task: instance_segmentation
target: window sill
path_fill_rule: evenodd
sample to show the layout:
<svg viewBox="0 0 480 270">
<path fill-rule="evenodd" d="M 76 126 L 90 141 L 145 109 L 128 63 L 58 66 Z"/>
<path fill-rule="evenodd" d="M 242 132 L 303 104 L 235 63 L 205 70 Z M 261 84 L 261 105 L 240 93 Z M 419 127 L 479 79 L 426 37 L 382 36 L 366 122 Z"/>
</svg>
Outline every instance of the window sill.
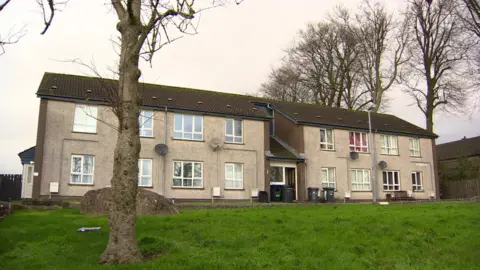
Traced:
<svg viewBox="0 0 480 270">
<path fill-rule="evenodd" d="M 412 158 L 422 158 L 422 156 L 409 156 Z"/>
<path fill-rule="evenodd" d="M 170 187 L 173 189 L 177 189 L 192 190 L 203 190 L 206 188 L 200 187 L 179 187 L 174 186 Z"/>
<path fill-rule="evenodd" d="M 72 130 L 72 133 L 79 134 L 85 134 L 94 135 L 98 135 L 97 132 L 89 132 L 75 131 Z"/>
<path fill-rule="evenodd" d="M 359 191 L 361 190 L 357 191 L 352 190 L 351 192 L 354 193 L 370 193 L 373 191 L 369 190 L 363 190 Z"/>
<path fill-rule="evenodd" d="M 152 186 L 138 186 L 138 188 L 144 188 L 151 189 L 154 187 Z"/>
<path fill-rule="evenodd" d="M 349 150 L 349 154 L 351 152 L 355 152 L 359 154 L 370 154 L 370 152 L 362 152 Z"/>
<path fill-rule="evenodd" d="M 153 136 L 138 136 L 141 138 L 152 139 L 156 138 Z"/>
<path fill-rule="evenodd" d="M 238 188 L 224 188 L 224 190 L 229 191 L 245 191 L 245 189 L 241 188 L 242 189 Z"/>
<path fill-rule="evenodd" d="M 243 143 L 230 142 L 226 142 L 225 140 L 224 144 L 239 145 L 246 145 L 242 142 Z"/>
<path fill-rule="evenodd" d="M 94 186 L 93 182 L 92 184 L 88 184 L 74 183 L 68 183 L 69 186 Z"/>
<path fill-rule="evenodd" d="M 320 151 L 332 152 L 336 152 L 335 149 L 324 149 L 320 148 Z"/>
<path fill-rule="evenodd" d="M 285 183 L 275 182 L 270 182 L 270 185 L 285 185 Z"/>
<path fill-rule="evenodd" d="M 388 154 L 380 153 L 380 155 L 385 156 L 401 156 L 398 154 Z"/>
<path fill-rule="evenodd" d="M 425 191 L 423 190 L 419 191 L 411 191 L 414 193 L 425 193 Z"/>
<path fill-rule="evenodd" d="M 190 139 L 176 138 L 172 137 L 171 139 L 174 141 L 184 141 L 199 142 L 205 142 L 205 140 L 201 139 L 203 140 Z"/>
</svg>

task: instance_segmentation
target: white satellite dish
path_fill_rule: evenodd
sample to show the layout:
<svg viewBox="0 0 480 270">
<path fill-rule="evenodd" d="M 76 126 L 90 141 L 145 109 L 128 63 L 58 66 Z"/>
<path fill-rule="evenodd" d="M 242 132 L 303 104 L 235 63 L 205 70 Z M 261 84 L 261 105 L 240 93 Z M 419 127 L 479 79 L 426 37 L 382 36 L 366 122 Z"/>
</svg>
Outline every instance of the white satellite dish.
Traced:
<svg viewBox="0 0 480 270">
<path fill-rule="evenodd" d="M 212 147 L 213 151 L 215 151 L 223 147 L 224 141 L 219 138 L 215 138 L 211 139 L 209 143 L 210 147 Z"/>
</svg>

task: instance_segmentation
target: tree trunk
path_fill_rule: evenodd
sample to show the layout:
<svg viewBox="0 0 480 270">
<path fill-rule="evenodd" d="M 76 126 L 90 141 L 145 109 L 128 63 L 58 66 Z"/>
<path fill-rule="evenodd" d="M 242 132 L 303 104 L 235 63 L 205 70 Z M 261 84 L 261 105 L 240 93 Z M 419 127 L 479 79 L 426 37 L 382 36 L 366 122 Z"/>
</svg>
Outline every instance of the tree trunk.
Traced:
<svg viewBox="0 0 480 270">
<path fill-rule="evenodd" d="M 135 46 L 140 32 L 138 25 L 129 21 L 121 21 L 118 25 L 118 29 L 121 33 L 121 50 L 119 68 L 118 104 L 116 114 L 119 121 L 119 129 L 116 147 L 114 153 L 113 177 L 111 181 L 112 187 L 112 200 L 109 204 L 109 222 L 110 232 L 108 245 L 98 261 L 101 263 L 128 263 L 138 261 L 142 259 L 136 240 L 136 200 L 138 176 L 138 160 L 140 149 L 139 129 L 138 118 L 139 111 L 138 80 L 141 72 L 138 68 L 139 56 Z"/>
</svg>

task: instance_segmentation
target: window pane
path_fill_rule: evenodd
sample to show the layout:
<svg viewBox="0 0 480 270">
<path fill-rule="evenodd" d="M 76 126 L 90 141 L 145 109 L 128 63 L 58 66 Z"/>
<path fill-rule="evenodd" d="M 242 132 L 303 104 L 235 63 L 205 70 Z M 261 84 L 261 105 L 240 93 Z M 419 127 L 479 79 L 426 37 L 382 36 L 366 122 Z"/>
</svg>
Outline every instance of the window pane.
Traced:
<svg viewBox="0 0 480 270">
<path fill-rule="evenodd" d="M 71 178 L 71 183 L 80 183 L 81 179 L 81 176 L 79 175 L 73 175 L 72 173 Z"/>
<path fill-rule="evenodd" d="M 234 140 L 234 142 L 238 143 L 242 143 L 242 137 L 235 137 Z"/>
<path fill-rule="evenodd" d="M 225 141 L 228 142 L 234 142 L 234 140 L 232 136 L 225 136 Z"/>
<path fill-rule="evenodd" d="M 202 127 L 203 117 L 201 116 L 194 116 L 195 126 L 195 130 L 193 131 L 198 132 L 202 132 Z"/>
<path fill-rule="evenodd" d="M 383 171 L 385 172 L 382 172 L 383 178 L 383 183 L 386 184 L 387 184 L 387 172 Z"/>
<path fill-rule="evenodd" d="M 196 187 L 202 187 L 202 180 L 200 179 L 194 179 L 193 182 L 193 186 Z"/>
<path fill-rule="evenodd" d="M 179 178 L 174 178 L 173 181 L 173 186 L 182 186 L 182 180 Z"/>
<path fill-rule="evenodd" d="M 85 184 L 89 184 L 93 183 L 92 176 L 90 175 L 83 175 L 82 183 Z"/>
<path fill-rule="evenodd" d="M 329 174 L 329 182 L 334 182 L 335 178 L 335 171 L 334 169 L 330 169 L 328 170 Z"/>
<path fill-rule="evenodd" d="M 398 173 L 394 173 L 393 176 L 394 174 L 394 183 L 397 184 L 398 184 Z"/>
<path fill-rule="evenodd" d="M 195 133 L 194 135 L 193 133 L 193 139 L 198 140 L 202 140 L 203 137 L 202 134 Z"/>
<path fill-rule="evenodd" d="M 192 179 L 183 179 L 183 186 L 189 187 L 193 186 L 193 184 Z"/>
<path fill-rule="evenodd" d="M 182 115 L 180 114 L 175 114 L 174 119 L 174 130 L 179 131 L 183 130 L 182 129 Z"/>
<path fill-rule="evenodd" d="M 187 177 L 191 178 L 192 176 L 192 163 L 184 163 L 183 166 L 183 177 Z"/>
<path fill-rule="evenodd" d="M 82 159 L 79 157 L 73 157 L 72 160 L 72 170 L 71 170 L 72 172 L 81 173 L 82 163 Z"/>
<path fill-rule="evenodd" d="M 141 185 L 144 186 L 151 186 L 151 178 L 147 176 L 143 176 L 145 177 L 141 177 Z"/>
<path fill-rule="evenodd" d="M 182 133 L 180 132 L 174 132 L 174 138 L 182 138 Z"/>
<path fill-rule="evenodd" d="M 232 180 L 226 180 L 225 183 L 225 188 L 233 188 L 234 186 L 234 184 Z"/>
<path fill-rule="evenodd" d="M 189 133 L 185 132 L 183 135 L 183 138 L 186 139 L 192 139 L 192 133 L 188 132 Z"/>
<path fill-rule="evenodd" d="M 325 130 L 324 129 L 320 129 L 320 142 L 326 142 L 325 134 Z"/>
<path fill-rule="evenodd" d="M 185 132 L 192 132 L 193 130 L 193 116 L 188 115 L 184 115 L 183 119 L 184 123 L 183 124 L 183 128 Z"/>
<path fill-rule="evenodd" d="M 84 156 L 83 173 L 92 173 L 93 171 L 93 156 Z"/>
<path fill-rule="evenodd" d="M 226 174 L 226 178 L 229 179 L 233 179 L 234 173 L 233 169 L 233 165 L 232 164 L 228 164 L 225 166 Z"/>
<path fill-rule="evenodd" d="M 174 176 L 177 177 L 181 177 L 181 162 L 174 162 Z"/>
<path fill-rule="evenodd" d="M 153 122 L 153 112 L 151 111 L 144 111 L 143 127 L 148 128 L 152 128 Z"/>
<path fill-rule="evenodd" d="M 283 167 L 271 167 L 271 173 L 270 178 L 271 176 L 271 182 L 283 182 Z"/>
<path fill-rule="evenodd" d="M 201 164 L 202 163 L 194 163 L 194 177 L 202 177 Z"/>
<path fill-rule="evenodd" d="M 84 125 L 86 122 L 86 114 L 84 108 L 86 106 L 80 105 L 76 105 L 75 108 L 74 124 L 77 125 Z"/>
<path fill-rule="evenodd" d="M 333 144 L 333 131 L 332 129 L 328 129 L 326 130 L 327 134 L 326 133 L 327 137 L 327 141 L 329 144 Z"/>
<path fill-rule="evenodd" d="M 235 166 L 235 179 L 237 180 L 241 180 L 243 177 L 243 169 L 241 164 L 237 164 L 233 165 Z"/>
<path fill-rule="evenodd" d="M 229 135 L 233 135 L 233 120 L 231 119 L 226 119 L 226 134 Z"/>
<path fill-rule="evenodd" d="M 146 160 L 143 160 L 142 172 L 141 172 L 143 176 L 147 176 L 151 175 L 151 160 L 144 159 Z"/>
<path fill-rule="evenodd" d="M 362 146 L 366 146 L 367 144 L 367 138 L 366 133 L 361 133 L 362 137 Z"/>
<path fill-rule="evenodd" d="M 242 136 L 242 121 L 240 120 L 235 120 L 235 134 L 233 135 L 238 136 Z"/>
</svg>

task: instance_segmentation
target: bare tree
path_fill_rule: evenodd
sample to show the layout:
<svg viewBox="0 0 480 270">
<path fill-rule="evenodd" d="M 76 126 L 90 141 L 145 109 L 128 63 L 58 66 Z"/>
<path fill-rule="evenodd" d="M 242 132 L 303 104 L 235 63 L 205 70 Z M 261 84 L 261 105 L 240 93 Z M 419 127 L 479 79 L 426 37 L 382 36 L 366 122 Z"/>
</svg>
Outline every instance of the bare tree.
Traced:
<svg viewBox="0 0 480 270">
<path fill-rule="evenodd" d="M 165 45 L 175 39 L 170 37 L 170 32 L 176 30 L 182 33 L 195 33 L 194 17 L 201 11 L 210 8 L 224 5 L 230 0 L 215 0 L 207 2 L 204 6 L 194 0 L 111 0 L 111 4 L 118 18 L 117 29 L 120 34 L 120 44 L 118 68 L 118 83 L 110 101 L 113 111 L 118 119 L 118 131 L 116 148 L 114 154 L 113 176 L 111 181 L 112 191 L 111 200 L 108 204 L 108 214 L 110 231 L 108 245 L 98 261 L 102 263 L 128 263 L 138 261 L 142 259 L 136 240 L 136 204 L 138 168 L 138 161 L 140 149 L 139 128 L 139 108 L 141 104 L 141 98 L 139 94 L 139 80 L 141 73 L 139 66 L 140 56 L 151 62 L 153 55 Z M 36 0 L 44 16 L 44 28 L 41 34 L 45 34 L 51 25 L 58 6 L 66 2 L 52 0 Z M 9 0 L 0 6 L 3 9 Z M 231 0 L 238 4 L 242 0 Z"/>
<path fill-rule="evenodd" d="M 396 80 L 400 66 L 409 58 L 404 57 L 405 46 L 408 38 L 408 34 L 406 24 L 407 20 L 401 21 L 394 19 L 394 14 L 386 11 L 385 6 L 377 2 L 372 3 L 372 0 L 364 0 L 359 11 L 356 16 L 359 31 L 358 32 L 362 50 L 359 63 L 362 69 L 362 76 L 365 86 L 370 93 L 373 104 L 372 111 L 377 112 L 381 106 L 385 107 L 385 93 L 393 84 Z"/>
<path fill-rule="evenodd" d="M 424 0 L 412 0 L 406 15 L 409 19 L 409 30 L 412 37 L 407 45 L 409 54 L 411 58 L 407 67 L 403 72 L 402 79 L 407 87 L 407 92 L 411 95 L 426 118 L 426 130 L 433 132 L 433 115 L 439 108 L 448 111 L 460 111 L 465 100 L 465 84 L 463 73 L 463 65 L 469 46 L 469 38 L 465 36 L 462 30 L 462 25 L 456 15 L 455 9 L 459 2 L 455 0 L 438 0 L 431 2 Z"/>
<path fill-rule="evenodd" d="M 17 30 L 11 29 L 10 29 L 8 33 L 5 35 L 0 34 L 0 56 L 4 54 L 5 52 L 5 47 L 3 46 L 14 44 L 18 42 L 25 34 L 25 28 L 23 27 Z M 11 0 L 7 0 L 2 3 L 0 3 L 0 12 L 1 12 L 6 8 L 9 3 L 11 3 Z"/>
</svg>

